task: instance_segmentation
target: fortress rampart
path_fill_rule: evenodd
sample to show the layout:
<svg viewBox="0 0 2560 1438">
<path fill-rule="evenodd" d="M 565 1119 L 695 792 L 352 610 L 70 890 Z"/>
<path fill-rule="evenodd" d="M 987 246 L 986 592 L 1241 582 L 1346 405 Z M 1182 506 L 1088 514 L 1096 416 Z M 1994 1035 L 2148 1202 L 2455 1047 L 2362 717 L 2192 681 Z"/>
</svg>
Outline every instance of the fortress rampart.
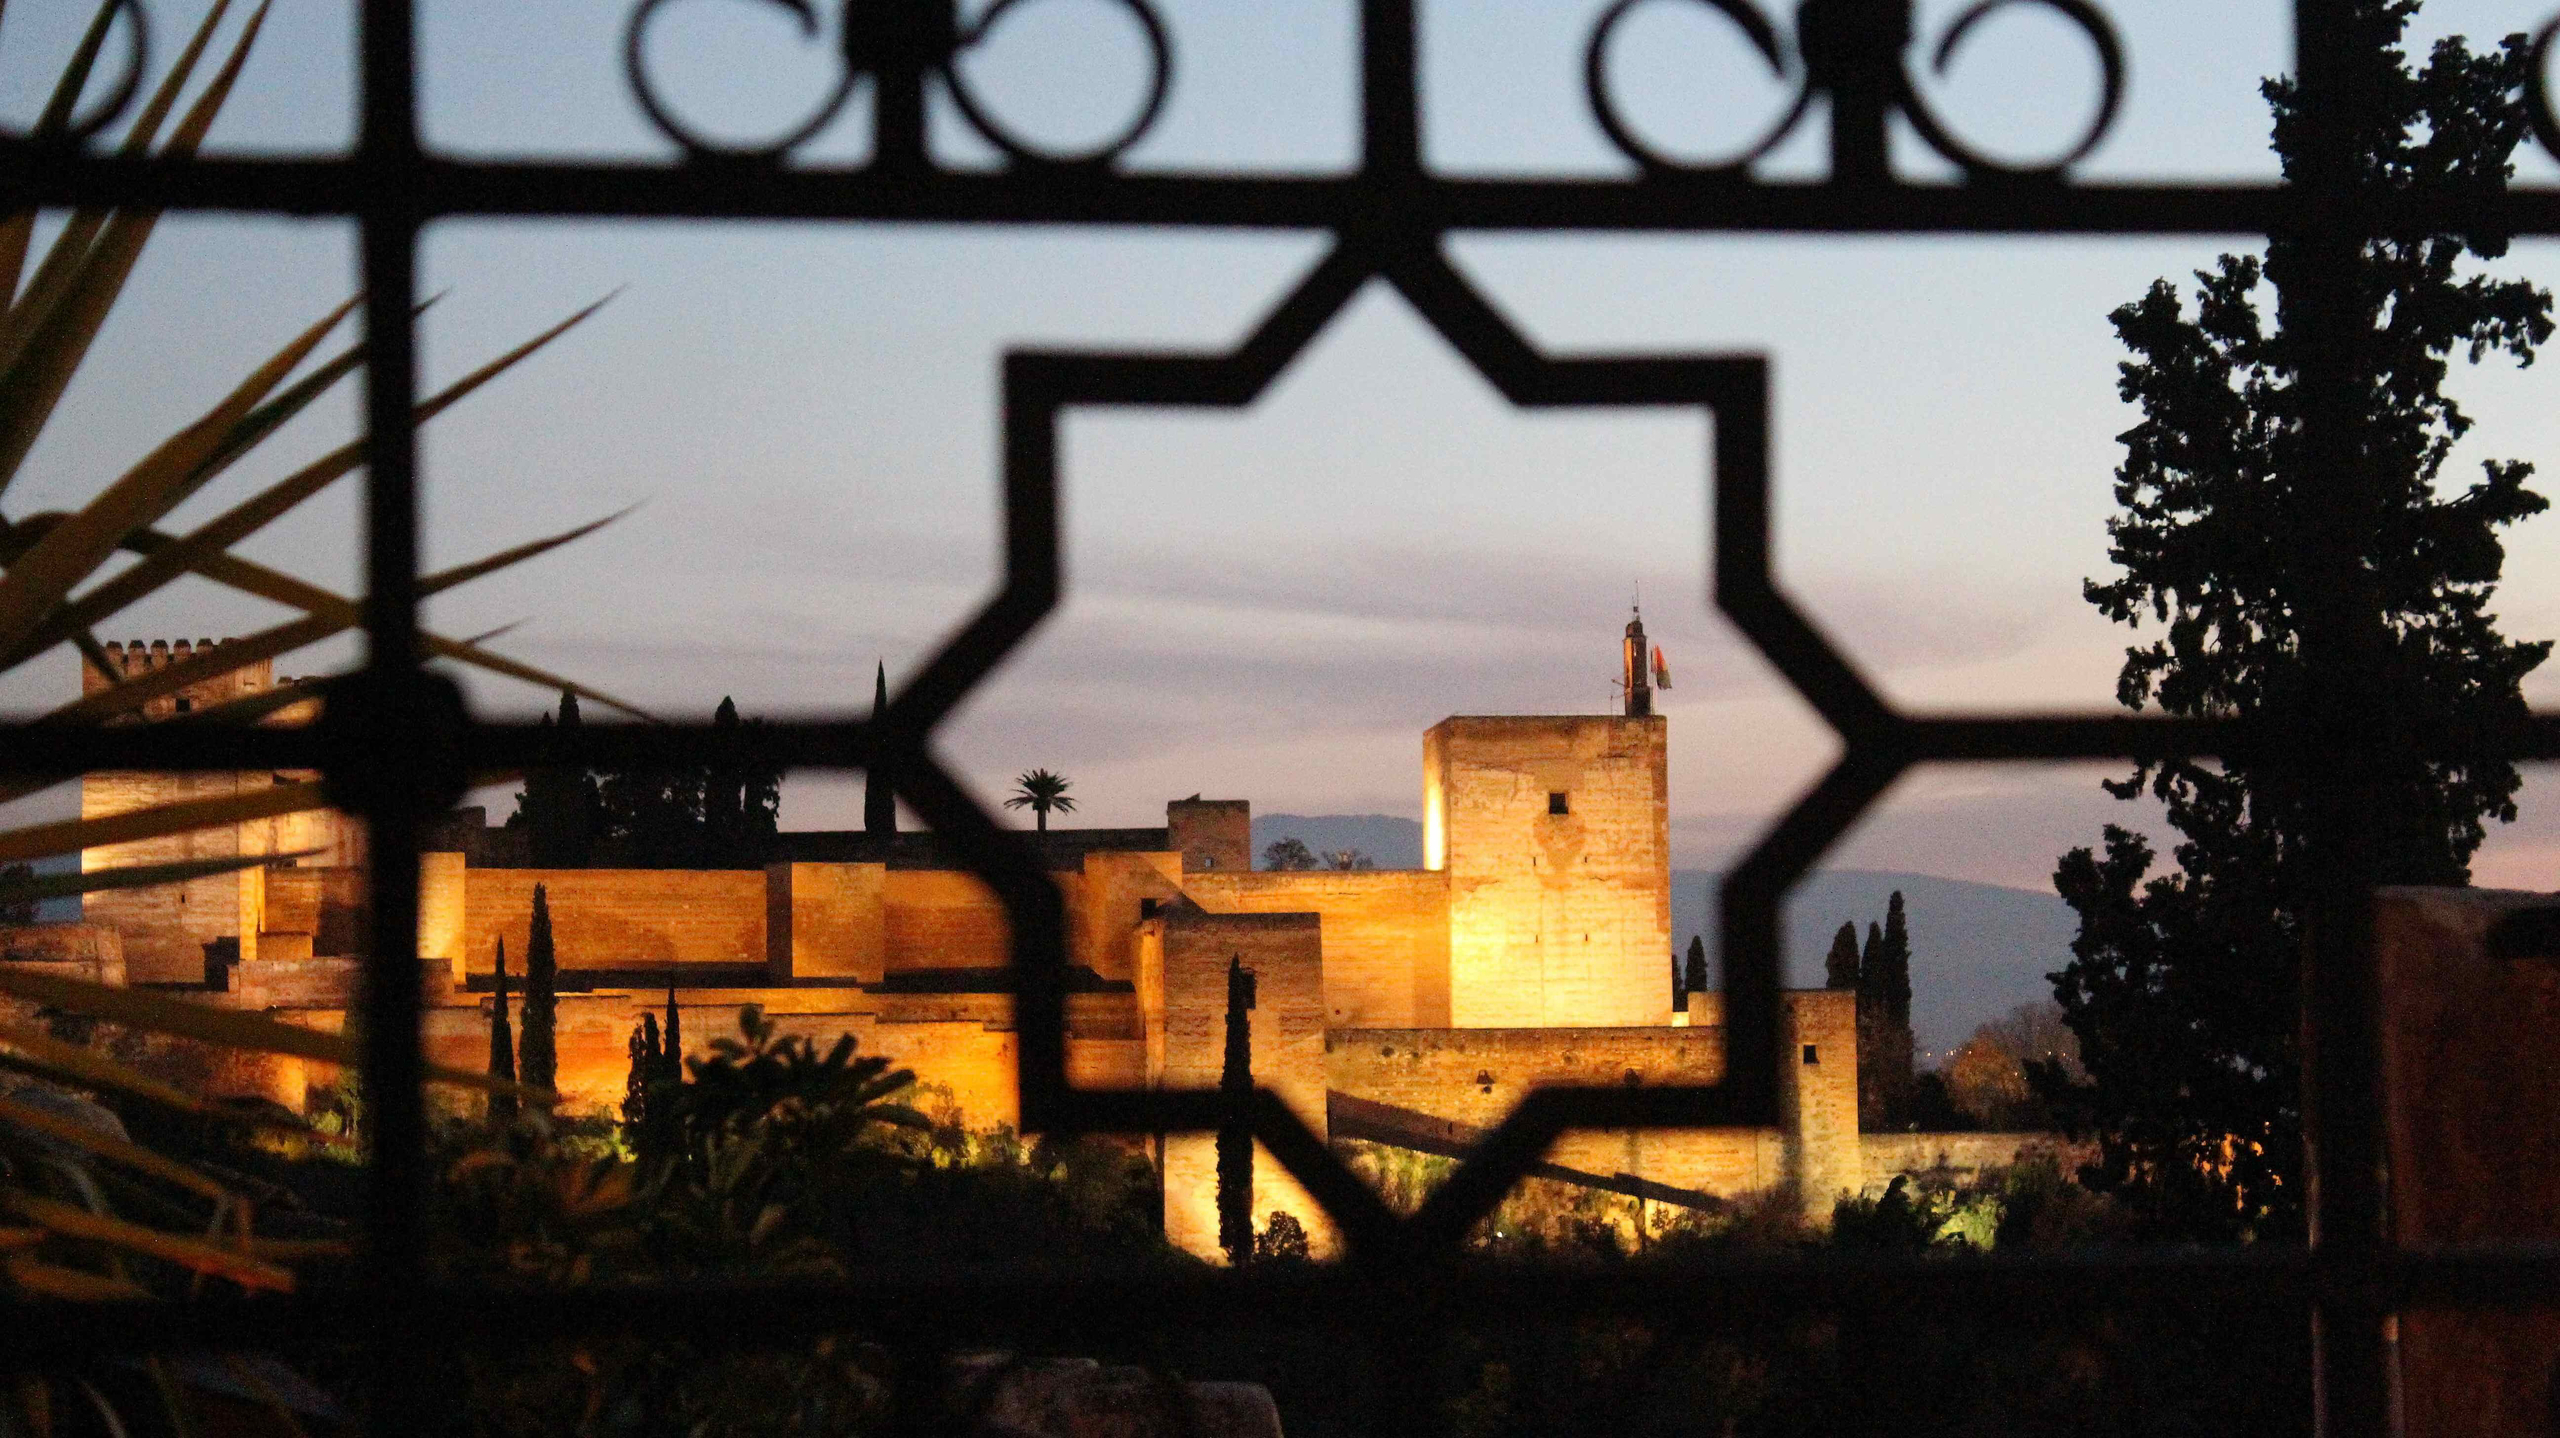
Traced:
<svg viewBox="0 0 2560 1438">
<path fill-rule="evenodd" d="M 1423 737 L 1425 868 L 1405 871 L 1255 871 L 1248 803 L 1195 797 L 1169 803 L 1164 828 L 1022 834 L 1064 899 L 1069 938 L 1068 1070 L 1086 1087 L 1215 1089 L 1224 1063 L 1228 965 L 1252 970 L 1251 1072 L 1321 1137 L 1340 1106 L 1368 1135 L 1480 1133 L 1541 1085 L 1697 1084 L 1722 1074 L 1725 1037 L 1713 994 L 1671 1007 L 1666 721 L 1634 711 L 1624 716 L 1462 716 L 1437 724 Z M 573 1105 L 609 1109 L 623 1098 L 629 1035 L 640 1014 L 676 1001 L 692 1053 L 734 1028 L 739 1005 L 760 1004 L 783 1030 L 826 1042 L 843 1033 L 920 1075 L 924 1107 L 978 1128 L 1019 1124 L 1008 927 L 994 896 L 925 835 L 884 828 L 782 835 L 783 860 L 761 870 L 531 869 L 514 834 L 465 810 L 446 822 L 421 862 L 418 949 L 432 1055 L 460 1068 L 485 1062 L 492 972 L 501 940 L 519 993 L 537 886 L 551 913 L 558 974 L 560 1087 Z M 362 835 L 339 815 L 320 814 L 90 852 L 89 865 L 211 855 L 317 853 L 187 885 L 89 896 L 89 942 L 34 946 L 54 962 L 120 962 L 135 981 L 199 985 L 211 1001 L 339 1026 L 364 966 Z M 1789 994 L 1783 1120 L 1777 1129 L 1568 1133 L 1549 1156 L 1567 1170 L 1631 1180 L 1626 1191 L 1729 1195 L 1789 1185 L 1818 1213 L 1899 1152 L 1857 1132 L 1855 1007 L 1847 994 Z M 1216 1254 L 1214 1136 L 1170 1133 L 1156 1141 L 1167 1235 L 1192 1251 Z M 84 784 L 86 815 L 297 777 L 101 775 Z M 1295 1180 L 1257 1149 L 1254 1218 L 1292 1212 L 1324 1251 L 1337 1239 Z M 288 1060 L 208 1069 L 202 1081 L 301 1103 L 314 1076 Z M 207 708 L 273 687 L 264 664 L 168 700 Z M 181 662 L 201 644 L 113 646 L 119 672 Z"/>
</svg>

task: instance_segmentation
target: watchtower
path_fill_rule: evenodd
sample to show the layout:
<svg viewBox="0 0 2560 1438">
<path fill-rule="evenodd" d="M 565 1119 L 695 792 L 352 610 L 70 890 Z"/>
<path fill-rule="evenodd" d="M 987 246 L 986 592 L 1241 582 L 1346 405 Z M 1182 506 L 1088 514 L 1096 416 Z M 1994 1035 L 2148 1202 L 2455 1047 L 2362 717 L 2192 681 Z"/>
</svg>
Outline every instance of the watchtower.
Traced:
<svg viewBox="0 0 2560 1438">
<path fill-rule="evenodd" d="M 1665 719 L 1642 713 L 1624 716 L 1455 716 L 1436 724 L 1424 737 L 1424 864 L 1448 872 L 1450 1020 L 1455 1027 L 1647 1026 L 1668 1023 L 1666 974 L 1671 939 Z"/>
</svg>

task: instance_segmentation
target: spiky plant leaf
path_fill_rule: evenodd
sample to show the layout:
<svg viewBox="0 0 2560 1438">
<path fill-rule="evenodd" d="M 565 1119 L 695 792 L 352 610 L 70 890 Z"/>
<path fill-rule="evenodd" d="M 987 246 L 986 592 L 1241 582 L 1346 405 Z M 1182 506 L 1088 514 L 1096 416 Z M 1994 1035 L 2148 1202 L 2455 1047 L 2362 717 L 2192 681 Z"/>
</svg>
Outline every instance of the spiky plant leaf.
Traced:
<svg viewBox="0 0 2560 1438">
<path fill-rule="evenodd" d="M 197 1170 L 149 1149 L 49 1111 L 0 1098 L 0 1122 L 46 1137 L 222 1203 L 238 1202 L 239 1196 Z"/>
<path fill-rule="evenodd" d="M 189 571 L 200 559 L 223 552 L 365 463 L 370 448 L 364 440 L 343 445 L 76 599 L 46 620 L 11 656 L 12 663 L 61 641 L 80 626 L 95 625 Z M 601 308 L 610 295 L 477 370 L 415 407 L 413 422 L 420 425 L 534 353 Z M 346 361 L 361 362 L 361 346 Z"/>
<path fill-rule="evenodd" d="M 220 1107 L 118 1063 L 87 1048 L 20 1025 L 0 1024 L 0 1057 L 10 1065 L 97 1090 L 117 1092 L 195 1118 L 227 1120 L 315 1139 L 324 1139 L 298 1119 L 266 1109 L 234 1110 Z"/>
<path fill-rule="evenodd" d="M 347 1067 L 360 1063 L 361 1044 L 352 1036 L 324 1032 L 241 1011 L 214 1008 L 156 993 L 95 983 L 65 976 L 0 967 L 0 993 L 118 1024 L 243 1050 L 282 1054 Z M 552 1107 L 560 1101 L 556 1093 L 491 1079 L 487 1074 L 429 1064 L 425 1069 L 428 1079 L 486 1090 L 509 1092 L 526 1101 Z"/>
<path fill-rule="evenodd" d="M 0 874 L 0 905 L 37 902 L 94 893 L 185 882 L 313 855 L 320 851 L 308 850 L 285 854 L 257 854 L 100 869 L 50 875 L 16 876 Z"/>
<path fill-rule="evenodd" d="M 20 1190 L 0 1188 L 0 1201 L 31 1221 L 55 1233 L 166 1261 L 248 1287 L 283 1293 L 293 1291 L 295 1277 L 289 1270 L 230 1248 L 145 1227 Z"/>
<path fill-rule="evenodd" d="M 33 332 L 69 292 L 110 213 L 104 209 L 76 210 L 56 237 L 34 279 L 0 323 L 0 372 L 13 365 Z M 231 0 L 217 0 L 172 69 L 138 115 L 121 148 L 127 157 L 144 156 L 208 45 Z M 87 68 L 80 64 L 78 85 L 86 85 Z M 70 111 L 66 106 L 59 124 L 67 126 Z M 101 19 L 108 18 L 113 6 L 102 6 Z M 71 82 L 73 73 L 67 68 L 64 81 Z M 76 86 L 68 100 L 76 102 Z"/>
<path fill-rule="evenodd" d="M 32 132 L 34 138 L 49 139 L 66 133 L 80 93 L 85 89 L 116 14 L 116 0 L 102 0 L 89 27 L 67 63 Z M 27 209 L 9 217 L 0 227 L 0 304 L 14 300 L 34 226 L 36 212 Z"/>
<path fill-rule="evenodd" d="M 55 710 L 46 717 L 51 722 L 92 722 L 136 709 L 160 698 L 330 637 L 356 625 L 358 616 L 344 611 L 325 615 L 317 614 L 191 654 L 188 658 L 153 668 Z M 479 561 L 418 579 L 418 593 L 423 598 L 525 561 L 589 534 L 621 517 L 619 513 L 554 536 L 521 545 Z"/>
<path fill-rule="evenodd" d="M 113 844 L 126 843 L 328 807 L 320 783 L 285 783 L 237 794 L 160 805 L 93 819 L 65 820 L 0 833 L 0 864 L 24 861 Z"/>
<path fill-rule="evenodd" d="M 35 325 L 18 353 L 0 369 L 0 488 L 14 477 L 95 338 L 160 217 L 157 211 L 123 211 L 109 217 L 66 292 Z M 181 159 L 193 155 L 233 87 L 266 16 L 269 5 L 261 3 L 227 61 L 187 113 L 162 153 Z"/>
<path fill-rule="evenodd" d="M 120 547 L 125 537 L 176 507 L 214 471 L 207 463 L 234 428 L 313 351 L 358 302 L 351 300 L 302 333 L 258 368 L 211 410 L 162 444 L 70 518 L 56 525 L 0 577 L 0 652 L 16 649 L 73 587 Z M 14 376 L 0 376 L 2 394 Z"/>
</svg>

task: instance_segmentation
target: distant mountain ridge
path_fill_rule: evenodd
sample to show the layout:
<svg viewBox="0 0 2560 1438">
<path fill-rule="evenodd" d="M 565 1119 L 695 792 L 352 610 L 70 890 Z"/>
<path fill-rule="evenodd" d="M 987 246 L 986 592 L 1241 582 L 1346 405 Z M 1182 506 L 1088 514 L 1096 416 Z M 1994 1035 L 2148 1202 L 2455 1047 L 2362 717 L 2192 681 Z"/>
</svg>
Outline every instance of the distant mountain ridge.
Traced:
<svg viewBox="0 0 2560 1438">
<path fill-rule="evenodd" d="M 1797 888 L 1790 905 L 1786 936 L 1790 985 L 1808 988 L 1822 983 L 1821 961 L 1839 924 L 1852 921 L 1862 937 L 1869 922 L 1881 923 L 1892 891 L 1903 891 L 1913 946 L 1913 1027 L 1922 1049 L 1944 1051 L 1962 1042 L 1976 1027 L 2024 1003 L 2051 997 L 2046 975 L 2065 964 L 2076 925 L 2072 912 L 2056 895 L 1903 871 L 1818 870 Z M 1380 814 L 1313 816 L 1271 813 L 1253 819 L 1255 857 L 1273 840 L 1295 836 L 1319 854 L 1349 848 L 1361 849 L 1379 868 L 1415 868 L 1421 865 L 1421 827 L 1418 821 Z M 1703 935 L 1712 961 L 1718 947 L 1714 918 L 1721 871 L 1681 869 L 1672 873 L 1673 947 L 1684 952 L 1691 935 Z"/>
</svg>

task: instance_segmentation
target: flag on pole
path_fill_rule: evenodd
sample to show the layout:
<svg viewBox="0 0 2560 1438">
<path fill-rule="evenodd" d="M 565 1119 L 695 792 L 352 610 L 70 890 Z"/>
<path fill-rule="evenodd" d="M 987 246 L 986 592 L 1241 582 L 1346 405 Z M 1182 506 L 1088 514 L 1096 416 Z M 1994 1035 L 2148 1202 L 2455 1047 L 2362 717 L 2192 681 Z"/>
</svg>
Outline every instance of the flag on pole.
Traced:
<svg viewBox="0 0 2560 1438">
<path fill-rule="evenodd" d="M 1651 659 L 1654 678 L 1653 687 L 1666 690 L 1672 687 L 1665 659 L 1659 645 L 1653 647 Z"/>
</svg>

